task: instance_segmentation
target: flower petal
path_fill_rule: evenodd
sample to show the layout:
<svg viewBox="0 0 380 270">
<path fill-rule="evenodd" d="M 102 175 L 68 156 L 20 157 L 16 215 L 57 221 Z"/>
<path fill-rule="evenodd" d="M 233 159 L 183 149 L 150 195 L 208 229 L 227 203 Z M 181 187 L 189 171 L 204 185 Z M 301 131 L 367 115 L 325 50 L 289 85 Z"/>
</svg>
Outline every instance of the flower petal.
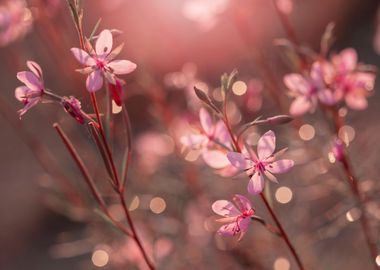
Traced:
<svg viewBox="0 0 380 270">
<path fill-rule="evenodd" d="M 206 164 L 211 167 L 215 169 L 220 169 L 230 165 L 230 163 L 225 153 L 221 151 L 217 150 L 207 150 L 202 153 L 202 156 Z"/>
<path fill-rule="evenodd" d="M 242 212 L 252 209 L 251 203 L 250 202 L 245 196 L 237 194 L 235 194 L 233 198 L 233 200 L 239 211 Z"/>
<path fill-rule="evenodd" d="M 240 219 L 238 223 L 240 230 L 240 234 L 238 240 L 239 241 L 241 240 L 245 233 L 246 233 L 251 222 L 251 219 L 248 217 Z"/>
<path fill-rule="evenodd" d="M 115 60 L 111 62 L 106 65 L 112 69 L 114 74 L 127 74 L 132 72 L 136 69 L 137 65 L 134 63 L 130 61 L 126 60 Z"/>
<path fill-rule="evenodd" d="M 251 159 L 250 161 L 247 157 L 240 153 L 236 152 L 228 152 L 227 155 L 227 157 L 230 163 L 235 167 L 242 171 L 248 169 L 253 166 L 253 163 Z"/>
<path fill-rule="evenodd" d="M 201 108 L 199 112 L 199 117 L 201 125 L 207 136 L 212 136 L 214 132 L 214 128 L 211 117 L 207 110 L 205 108 Z"/>
<path fill-rule="evenodd" d="M 42 79 L 43 75 L 41 67 L 36 62 L 32 61 L 27 61 L 27 65 L 30 70 L 39 78 Z"/>
<path fill-rule="evenodd" d="M 284 173 L 294 166 L 294 162 L 293 160 L 285 159 L 281 159 L 283 160 L 279 160 L 272 163 L 267 166 L 266 165 L 266 169 L 272 173 L 276 173 L 274 174 L 280 173 Z"/>
<path fill-rule="evenodd" d="M 263 135 L 261 137 L 258 142 L 257 148 L 258 156 L 260 160 L 265 160 L 263 159 L 267 158 L 272 155 L 275 149 L 276 138 L 274 132 L 270 130 Z"/>
<path fill-rule="evenodd" d="M 367 108 L 368 104 L 367 100 L 364 96 L 360 95 L 351 94 L 347 94 L 345 98 L 345 101 L 347 105 L 348 106 L 352 109 L 357 110 L 363 110 Z"/>
<path fill-rule="evenodd" d="M 95 46 L 96 52 L 98 56 L 103 56 L 108 54 L 111 52 L 113 44 L 113 39 L 111 31 L 107 29 L 105 29 L 100 33 Z"/>
<path fill-rule="evenodd" d="M 76 59 L 82 64 L 88 66 L 92 66 L 96 65 L 96 60 L 92 57 L 86 52 L 83 50 L 79 48 L 71 48 L 71 50 L 70 50 L 73 54 Z"/>
<path fill-rule="evenodd" d="M 318 97 L 320 101 L 324 104 L 328 105 L 332 105 L 336 103 L 336 101 L 335 97 L 333 93 L 330 89 L 323 89 L 318 92 Z"/>
<path fill-rule="evenodd" d="M 249 182 L 248 185 L 248 192 L 253 195 L 256 195 L 262 192 L 264 188 L 264 180 L 263 176 L 260 172 L 256 172 L 252 177 Z"/>
<path fill-rule="evenodd" d="M 230 201 L 224 200 L 217 200 L 219 201 L 215 201 L 212 205 L 212 210 L 217 214 L 226 217 L 232 217 L 237 216 L 241 214 L 235 206 Z"/>
<path fill-rule="evenodd" d="M 89 75 L 87 78 L 86 82 L 86 86 L 89 92 L 93 92 L 97 91 L 102 87 L 103 83 L 103 78 L 100 70 L 96 70 L 90 74 Z"/>
<path fill-rule="evenodd" d="M 24 86 L 20 86 L 15 89 L 15 95 L 16 99 L 20 101 L 20 102 L 24 102 L 27 98 L 26 97 L 27 93 L 31 91 L 28 87 Z"/>
<path fill-rule="evenodd" d="M 335 63 L 337 64 L 337 68 L 338 68 L 340 72 L 345 73 L 355 70 L 357 62 L 357 54 L 355 49 L 352 48 L 348 48 L 341 51 L 339 55 L 334 57 Z"/>
<path fill-rule="evenodd" d="M 22 82 L 30 89 L 34 91 L 40 91 L 43 87 L 43 85 L 39 79 L 33 72 L 27 71 L 17 72 L 17 78 Z"/>
<path fill-rule="evenodd" d="M 214 136 L 218 141 L 219 142 L 228 147 L 230 146 L 231 142 L 231 138 L 227 129 L 224 122 L 221 120 L 216 123 L 215 128 Z"/>
<path fill-rule="evenodd" d="M 291 115 L 295 116 L 299 116 L 304 114 L 310 110 L 311 110 L 312 106 L 312 104 L 310 100 L 303 96 L 300 96 L 296 98 L 292 103 L 289 111 Z"/>
<path fill-rule="evenodd" d="M 191 135 L 186 135 L 181 137 L 180 140 L 181 144 L 194 150 L 195 150 L 199 149 L 202 145 L 202 144 L 208 140 L 206 136 L 201 134 L 189 134 Z"/>
<path fill-rule="evenodd" d="M 220 227 L 221 228 L 217 231 L 220 235 L 227 236 L 234 236 L 241 231 L 239 229 L 237 226 L 238 224 L 236 222 L 232 222 L 232 223 L 227 224 Z"/>
<path fill-rule="evenodd" d="M 294 73 L 290 74 L 285 75 L 283 81 L 286 86 L 290 90 L 297 92 L 301 94 L 305 94 L 309 92 L 310 86 L 309 82 L 300 74 Z"/>
</svg>

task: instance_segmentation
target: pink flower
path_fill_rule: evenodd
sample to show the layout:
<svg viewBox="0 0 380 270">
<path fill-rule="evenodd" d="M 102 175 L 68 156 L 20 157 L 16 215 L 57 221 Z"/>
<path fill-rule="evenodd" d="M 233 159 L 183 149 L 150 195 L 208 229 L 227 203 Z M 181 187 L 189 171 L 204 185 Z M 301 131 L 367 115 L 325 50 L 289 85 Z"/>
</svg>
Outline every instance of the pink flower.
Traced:
<svg viewBox="0 0 380 270">
<path fill-rule="evenodd" d="M 192 134 L 181 137 L 180 142 L 185 146 L 191 149 L 196 150 L 202 150 L 202 156 L 205 162 L 211 167 L 217 169 L 223 168 L 229 165 L 229 162 L 224 151 L 230 148 L 230 137 L 228 132 L 223 121 L 218 121 L 215 125 L 213 122 L 211 116 L 205 108 L 201 108 L 199 114 L 200 122 L 203 130 L 198 134 Z"/>
<path fill-rule="evenodd" d="M 106 29 L 100 33 L 95 45 L 95 51 L 93 48 L 89 48 L 90 54 L 83 50 L 78 48 L 72 48 L 71 51 L 78 61 L 88 67 L 78 70 L 80 72 L 88 75 L 86 82 L 87 91 L 93 92 L 97 91 L 103 86 L 103 76 L 110 83 L 116 85 L 117 83 L 117 79 L 116 75 L 126 74 L 130 73 L 136 69 L 136 64 L 127 60 L 113 60 L 120 52 L 123 45 L 119 46 L 112 51 L 113 39 L 111 31 Z"/>
<path fill-rule="evenodd" d="M 25 84 L 25 86 L 20 86 L 15 89 L 15 96 L 18 100 L 24 104 L 24 108 L 18 111 L 20 117 L 27 112 L 27 111 L 40 102 L 44 93 L 44 87 L 42 70 L 38 64 L 32 61 L 27 61 L 27 66 L 32 71 L 22 71 L 17 73 L 17 77 L 21 82 Z"/>
<path fill-rule="evenodd" d="M 294 116 L 299 116 L 304 114 L 308 112 L 313 112 L 315 109 L 319 101 L 327 105 L 331 105 L 335 103 L 335 100 L 332 91 L 325 86 L 323 69 L 324 70 L 325 66 L 320 64 L 319 62 L 315 62 L 312 66 L 309 78 L 302 75 L 295 73 L 285 75 L 284 79 L 284 83 L 286 86 L 296 98 L 292 103 L 290 107 L 290 114 Z"/>
<path fill-rule="evenodd" d="M 352 109 L 361 110 L 365 109 L 368 106 L 367 97 L 374 86 L 375 76 L 376 75 L 371 72 L 362 71 L 358 70 L 358 57 L 354 48 L 347 48 L 337 55 L 333 56 L 332 59 L 333 72 L 330 76 L 330 80 L 331 88 L 335 89 L 335 98 L 338 100 L 344 100 L 348 107 Z"/>
<path fill-rule="evenodd" d="M 212 208 L 215 213 L 224 217 L 225 218 L 218 219 L 217 221 L 225 224 L 218 231 L 219 234 L 226 236 L 234 236 L 239 234 L 238 240 L 240 241 L 248 229 L 251 219 L 255 212 L 247 198 L 241 195 L 236 194 L 233 198 L 234 204 L 229 201 L 225 200 L 219 200 L 213 203 Z"/>
<path fill-rule="evenodd" d="M 273 131 L 268 131 L 259 139 L 257 148 L 258 156 L 256 154 L 252 149 L 247 149 L 250 155 L 234 152 L 230 152 L 226 155 L 232 165 L 239 169 L 240 171 L 244 171 L 251 176 L 248 186 L 248 192 L 254 195 L 261 193 L 264 188 L 264 174 L 272 181 L 277 183 L 277 178 L 272 174 L 285 173 L 295 164 L 292 160 L 287 159 L 275 160 L 279 155 L 283 153 L 286 149 L 280 151 L 273 155 L 275 148 L 275 135 Z"/>
</svg>

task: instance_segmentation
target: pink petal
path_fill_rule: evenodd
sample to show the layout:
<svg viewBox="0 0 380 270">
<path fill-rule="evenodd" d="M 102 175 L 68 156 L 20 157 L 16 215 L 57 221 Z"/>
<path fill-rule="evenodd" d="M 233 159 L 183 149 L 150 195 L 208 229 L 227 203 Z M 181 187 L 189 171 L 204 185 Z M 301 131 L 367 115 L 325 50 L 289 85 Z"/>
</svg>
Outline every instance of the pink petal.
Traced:
<svg viewBox="0 0 380 270">
<path fill-rule="evenodd" d="M 206 164 L 211 167 L 215 169 L 220 169 L 230 165 L 230 163 L 225 153 L 221 151 L 215 150 L 207 150 L 202 153 L 202 156 Z"/>
<path fill-rule="evenodd" d="M 240 231 L 240 235 L 238 239 L 239 242 L 247 231 L 251 222 L 251 219 L 249 217 L 245 217 L 247 218 L 240 219 L 238 223 L 239 225 Z"/>
<path fill-rule="evenodd" d="M 257 149 L 258 155 L 260 160 L 263 160 L 267 158 L 272 155 L 275 149 L 276 138 L 274 132 L 270 130 L 263 135 L 261 137 L 258 142 Z"/>
<path fill-rule="evenodd" d="M 30 70 L 39 78 L 41 79 L 42 77 L 42 70 L 41 68 L 36 62 L 32 61 L 27 61 L 27 65 Z"/>
<path fill-rule="evenodd" d="M 100 70 L 96 70 L 90 74 L 87 78 L 86 82 L 86 86 L 89 92 L 93 92 L 97 91 L 102 87 L 103 83 L 103 78 Z"/>
<path fill-rule="evenodd" d="M 70 50 L 73 54 L 76 59 L 82 64 L 88 66 L 92 66 L 96 65 L 96 60 L 89 55 L 88 53 L 81 49 L 77 48 L 71 48 L 71 50 Z"/>
<path fill-rule="evenodd" d="M 43 87 L 42 83 L 41 82 L 37 76 L 32 72 L 28 71 L 17 72 L 17 78 L 22 82 L 30 89 L 34 91 L 40 91 Z"/>
<path fill-rule="evenodd" d="M 221 120 L 216 123 L 215 128 L 214 136 L 218 141 L 219 142 L 228 147 L 230 146 L 231 142 L 231 138 L 227 129 L 224 122 Z"/>
<path fill-rule="evenodd" d="M 284 159 L 283 160 L 279 160 L 272 163 L 267 166 L 266 165 L 266 169 L 272 173 L 276 173 L 274 174 L 280 173 L 284 173 L 294 166 L 294 160 Z"/>
<path fill-rule="evenodd" d="M 347 94 L 345 98 L 346 105 L 353 109 L 358 110 L 363 110 L 367 108 L 368 104 L 367 100 L 364 96 L 360 95 L 351 94 Z"/>
<path fill-rule="evenodd" d="M 312 104 L 310 100 L 303 96 L 299 96 L 293 101 L 290 107 L 290 111 L 289 109 L 290 114 L 294 116 L 298 116 L 302 115 L 311 110 L 312 106 Z"/>
<path fill-rule="evenodd" d="M 233 222 L 222 226 L 218 231 L 219 234 L 225 236 L 235 236 L 238 232 L 237 223 L 235 222 Z"/>
<path fill-rule="evenodd" d="M 256 195 L 262 192 L 264 188 L 264 180 L 263 176 L 260 172 L 256 172 L 252 177 L 249 182 L 248 185 L 248 192 L 253 195 Z"/>
<path fill-rule="evenodd" d="M 230 163 L 235 167 L 242 171 L 250 168 L 254 165 L 253 164 L 252 160 L 250 160 L 242 154 L 237 152 L 228 152 L 227 155 L 227 157 Z"/>
<path fill-rule="evenodd" d="M 341 70 L 339 71 L 346 73 L 355 70 L 357 62 L 357 54 L 355 49 L 351 48 L 347 48 L 340 52 L 339 56 L 338 54 L 339 59 L 338 68 Z"/>
<path fill-rule="evenodd" d="M 212 136 L 214 132 L 214 127 L 212 121 L 212 119 L 210 115 L 206 109 L 205 108 L 201 108 L 199 114 L 200 122 L 203 129 L 208 136 Z"/>
<path fill-rule="evenodd" d="M 237 216 L 241 214 L 238 210 L 230 201 L 224 200 L 217 200 L 219 201 L 215 201 L 212 205 L 212 210 L 217 214 L 226 217 L 233 217 Z"/>
<path fill-rule="evenodd" d="M 237 194 L 235 194 L 233 198 L 235 204 L 239 210 L 241 212 L 243 212 L 252 209 L 252 207 L 250 202 L 245 196 Z"/>
<path fill-rule="evenodd" d="M 27 93 L 31 91 L 28 87 L 24 86 L 20 86 L 15 89 L 15 95 L 16 99 L 20 101 L 20 102 L 24 102 L 26 98 L 25 97 Z"/>
<path fill-rule="evenodd" d="M 132 72 L 136 69 L 137 65 L 134 63 L 130 61 L 126 60 L 115 60 L 111 62 L 106 65 L 112 69 L 114 74 L 127 74 Z"/>
<path fill-rule="evenodd" d="M 35 106 L 40 100 L 40 98 L 31 98 L 33 99 L 29 99 L 29 101 L 24 107 L 24 108 L 18 111 L 19 115 L 20 119 L 21 117 L 21 116 L 25 114 L 28 110 Z"/>
<path fill-rule="evenodd" d="M 205 136 L 200 134 L 192 134 L 190 135 L 186 135 L 181 137 L 180 140 L 181 144 L 182 144 L 185 146 L 195 150 L 195 149 L 199 149 L 202 145 L 204 143 L 209 139 Z"/>
<path fill-rule="evenodd" d="M 305 94 L 309 92 L 310 87 L 310 83 L 301 75 L 296 73 L 292 73 L 292 74 L 285 75 L 283 80 L 286 87 L 293 91 L 303 94 Z"/>
<path fill-rule="evenodd" d="M 333 93 L 330 89 L 323 89 L 318 92 L 318 97 L 321 102 L 322 103 L 326 105 L 333 105 L 337 102 L 336 101 L 335 97 Z"/>
<path fill-rule="evenodd" d="M 113 44 L 113 39 L 111 31 L 107 29 L 105 29 L 100 33 L 95 46 L 97 55 L 99 56 L 103 56 L 108 54 L 111 52 Z"/>
<path fill-rule="evenodd" d="M 365 90 L 368 91 L 373 90 L 376 77 L 377 76 L 373 73 L 365 72 L 356 72 L 354 75 L 354 83 L 353 83 L 356 88 L 360 88 Z"/>
</svg>

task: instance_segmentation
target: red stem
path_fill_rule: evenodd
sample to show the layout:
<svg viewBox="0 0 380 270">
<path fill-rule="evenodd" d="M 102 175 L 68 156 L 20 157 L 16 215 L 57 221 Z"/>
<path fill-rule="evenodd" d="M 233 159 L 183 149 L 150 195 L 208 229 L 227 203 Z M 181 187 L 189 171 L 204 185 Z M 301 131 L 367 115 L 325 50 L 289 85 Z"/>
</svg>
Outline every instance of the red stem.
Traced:
<svg viewBox="0 0 380 270">
<path fill-rule="evenodd" d="M 125 200 L 124 195 L 122 192 L 119 192 L 119 197 L 124 211 L 128 222 L 130 226 L 133 235 L 132 236 L 132 237 L 138 246 L 143 256 L 145 261 L 149 268 L 149 269 L 154 270 L 155 268 L 154 266 L 148 257 L 146 252 L 143 246 L 142 245 L 141 241 L 139 238 L 137 233 L 132 219 Z"/>
<path fill-rule="evenodd" d="M 367 245 L 371 255 L 371 262 L 373 263 L 374 269 L 379 269 L 380 267 L 376 262 L 376 257 L 378 256 L 378 252 L 376 242 L 372 240 L 371 232 L 369 222 L 364 205 L 363 201 L 363 197 L 358 186 L 358 181 L 356 178 L 349 160 L 348 154 L 344 150 L 341 161 L 343 166 L 343 170 L 347 178 L 347 182 L 351 189 L 351 191 L 358 203 L 358 205 L 362 212 L 360 218 L 361 227 L 365 237 Z M 338 112 L 335 107 L 333 110 L 333 118 L 335 134 L 338 138 L 339 130 L 343 124 L 342 120 L 339 116 Z"/>
<path fill-rule="evenodd" d="M 54 123 L 53 126 L 55 128 L 66 147 L 79 168 L 82 174 L 84 179 L 90 190 L 92 195 L 105 215 L 110 219 L 115 226 L 128 236 L 133 237 L 133 236 L 124 225 L 119 222 L 115 220 L 109 212 L 107 207 L 91 176 L 86 166 L 68 137 L 59 125 L 58 123 Z"/>
<path fill-rule="evenodd" d="M 290 250 L 292 254 L 295 259 L 298 266 L 300 270 L 304 270 L 306 268 L 304 268 L 299 256 L 296 251 L 294 247 L 290 241 L 288 236 L 282 226 L 276 215 L 268 202 L 264 194 L 262 193 L 260 193 L 261 198 L 265 205 L 271 216 L 275 222 L 280 232 L 282 237 L 286 243 Z"/>
</svg>

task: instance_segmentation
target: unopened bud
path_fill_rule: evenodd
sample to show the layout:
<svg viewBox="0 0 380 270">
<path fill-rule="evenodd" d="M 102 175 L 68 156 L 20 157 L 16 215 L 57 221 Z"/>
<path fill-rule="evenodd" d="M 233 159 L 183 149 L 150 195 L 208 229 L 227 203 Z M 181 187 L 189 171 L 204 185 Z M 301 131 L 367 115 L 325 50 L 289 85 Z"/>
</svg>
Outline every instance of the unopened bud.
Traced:
<svg viewBox="0 0 380 270">
<path fill-rule="evenodd" d="M 280 115 L 272 117 L 265 119 L 267 120 L 269 124 L 276 125 L 280 125 L 288 123 L 292 121 L 294 119 L 291 116 L 287 115 Z"/>
</svg>

